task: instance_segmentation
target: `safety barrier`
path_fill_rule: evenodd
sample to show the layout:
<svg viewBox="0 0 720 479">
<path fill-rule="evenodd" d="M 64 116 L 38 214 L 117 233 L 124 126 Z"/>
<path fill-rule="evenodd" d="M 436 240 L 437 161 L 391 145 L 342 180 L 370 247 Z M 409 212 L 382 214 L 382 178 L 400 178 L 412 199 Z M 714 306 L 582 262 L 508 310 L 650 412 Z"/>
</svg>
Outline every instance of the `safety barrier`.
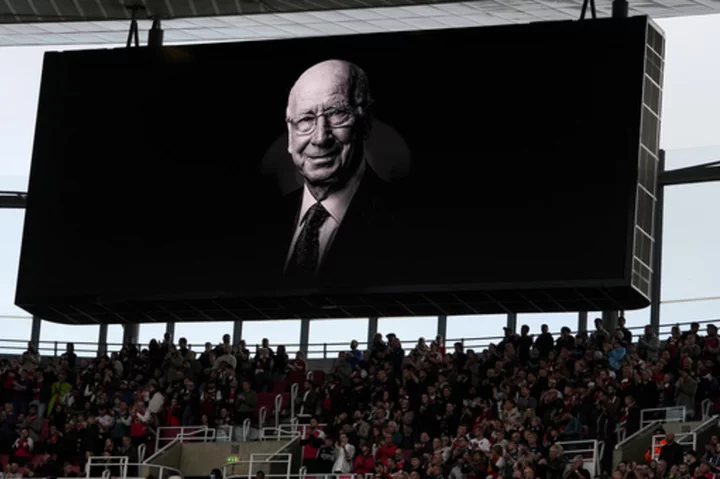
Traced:
<svg viewBox="0 0 720 479">
<path fill-rule="evenodd" d="M 342 474 L 308 474 L 304 472 L 299 475 L 299 479 L 373 479 L 375 475 L 371 474 L 358 474 L 354 473 Z"/>
<path fill-rule="evenodd" d="M 691 448 L 691 450 L 697 450 L 697 434 L 693 432 L 694 433 L 676 434 L 675 437 L 675 442 L 685 448 Z M 658 460 L 660 455 L 661 450 L 664 445 L 665 435 L 654 435 L 652 439 L 651 456 L 652 460 Z"/>
<path fill-rule="evenodd" d="M 701 404 L 701 416 L 703 421 L 705 421 L 709 419 L 712 415 L 714 404 L 712 400 L 708 398 L 709 399 L 704 399 Z"/>
<path fill-rule="evenodd" d="M 348 341 L 341 342 L 317 343 L 307 343 L 307 358 L 312 359 L 322 359 L 335 358 L 339 352 L 348 351 Z M 492 343 L 496 344 L 505 338 L 501 336 L 491 336 L 487 337 L 461 338 L 447 338 L 444 344 L 462 343 L 466 349 L 482 350 L 487 348 Z M 43 357 L 60 357 L 65 351 L 66 341 L 54 341 L 40 340 L 37 345 L 38 351 Z M 20 355 L 26 350 L 30 338 L 20 340 L 16 339 L 0 339 L 0 354 Z M 103 350 L 98 342 L 74 342 L 76 354 L 81 357 L 96 357 L 99 351 Z M 672 328 L 676 326 L 683 327 L 689 327 L 693 322 L 660 324 L 660 336 L 664 339 L 669 335 Z M 304 348 L 302 344 L 285 344 L 288 355 L 292 355 Z M 644 334 L 644 326 L 634 326 L 628 328 L 635 338 Z M 124 345 L 120 343 L 106 343 L 104 351 L 119 351 Z M 719 319 L 694 321 L 702 326 L 719 323 Z M 360 342 L 359 346 L 361 350 L 367 348 L 367 343 Z M 5 316 L 12 319 L 22 319 L 22 316 Z M 413 337 L 410 341 L 406 339 L 403 343 L 414 342 L 418 339 Z M 558 336 L 559 332 L 554 332 L 553 336 Z M 537 330 L 532 334 L 540 334 Z"/>
<path fill-rule="evenodd" d="M 272 453 L 268 454 L 251 454 L 249 460 L 232 462 L 224 464 L 222 468 L 222 476 L 224 479 L 237 478 L 242 478 L 253 479 L 259 471 L 264 472 L 266 479 L 280 478 L 285 479 L 291 479 L 291 475 L 292 455 L 287 453 Z M 278 473 L 271 473 L 270 470 L 275 465 L 284 466 L 285 471 Z M 247 467 L 247 475 L 238 473 L 238 469 L 241 469 Z"/>
<path fill-rule="evenodd" d="M 583 459 L 583 467 L 590 472 L 591 478 L 600 475 L 601 467 L 601 462 L 605 449 L 605 445 L 603 441 L 591 440 L 580 440 L 578 441 L 563 441 L 556 443 L 564 448 L 564 455 L 571 461 L 576 456 L 580 455 Z"/>
<path fill-rule="evenodd" d="M 189 426 L 185 427 L 159 427 L 157 430 L 155 448 L 154 454 L 144 462 L 147 463 L 169 448 L 174 444 L 181 442 L 217 442 L 217 433 L 216 429 L 203 426 Z M 162 431 L 177 431 L 177 434 L 164 436 Z M 231 439 L 225 437 L 222 442 L 226 442 Z M 167 441 L 167 443 L 161 445 L 162 441 Z"/>
<path fill-rule="evenodd" d="M 290 417 L 295 419 L 296 415 L 295 412 L 297 399 L 299 392 L 299 383 L 292 383 L 290 390 Z M 303 398 L 305 398 L 305 394 Z"/>
<path fill-rule="evenodd" d="M 675 422 L 681 422 L 686 421 L 687 411 L 685 406 L 673 406 L 675 407 L 641 409 L 640 416 L 641 428 L 653 422 L 658 421 L 662 423 Z"/>
<path fill-rule="evenodd" d="M 281 424 L 276 427 L 263 428 L 261 436 L 261 439 L 266 440 L 275 440 L 279 441 L 284 440 L 291 440 L 295 438 L 301 439 L 307 437 L 308 431 L 312 426 L 309 424 L 299 424 L 299 418 L 297 416 L 291 420 L 290 424 Z M 318 427 L 322 428 L 327 427 L 327 424 L 318 424 Z"/>
<path fill-rule="evenodd" d="M 138 446 L 138 459 L 141 464 L 144 460 L 145 456 L 147 452 L 147 444 L 142 444 Z"/>
<path fill-rule="evenodd" d="M 127 471 L 131 468 L 139 468 L 149 469 L 154 477 L 160 478 L 164 478 L 170 475 L 184 477 L 180 470 L 166 466 L 156 464 L 140 463 L 130 463 L 127 456 L 115 456 L 111 457 L 95 456 L 90 456 L 86 464 L 85 469 L 85 478 L 91 478 L 91 472 L 96 470 L 101 467 L 105 468 L 101 477 L 105 478 L 116 477 L 119 479 L 129 479 Z M 110 468 L 115 468 L 120 470 L 120 476 L 112 476 Z"/>
<path fill-rule="evenodd" d="M 297 474 L 292 474 L 288 475 L 284 474 L 269 474 L 263 470 L 266 478 L 288 479 L 374 479 L 374 474 L 364 474 L 350 473 L 344 474 L 340 473 L 324 474 L 308 474 L 306 467 L 302 466 Z M 224 479 L 253 479 L 252 470 L 250 468 L 248 474 L 224 476 Z M 223 471 L 225 472 L 230 470 L 224 468 Z M 232 462 L 227 465 L 233 464 Z M 256 474 L 259 471 L 255 471 Z"/>
</svg>

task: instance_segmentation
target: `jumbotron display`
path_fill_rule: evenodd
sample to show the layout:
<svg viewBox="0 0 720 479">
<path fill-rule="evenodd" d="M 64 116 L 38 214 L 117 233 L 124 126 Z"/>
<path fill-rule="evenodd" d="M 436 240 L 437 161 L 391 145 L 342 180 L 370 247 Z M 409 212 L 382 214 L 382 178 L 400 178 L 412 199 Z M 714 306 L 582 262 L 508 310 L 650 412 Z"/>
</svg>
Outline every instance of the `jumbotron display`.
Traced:
<svg viewBox="0 0 720 479">
<path fill-rule="evenodd" d="M 571 310 L 646 306 L 648 293 L 632 281 L 638 217 L 638 181 L 656 181 L 641 156 L 654 160 L 658 145 L 641 145 L 641 135 L 657 137 L 658 115 L 649 123 L 646 111 L 648 63 L 653 38 L 663 39 L 646 17 L 585 22 L 553 22 L 528 25 L 193 46 L 47 53 L 45 58 L 17 295 L 18 305 L 46 319 L 69 323 L 252 318 L 267 318 Z M 654 83 L 659 100 L 660 77 Z M 641 203 L 652 212 L 653 201 Z"/>
</svg>

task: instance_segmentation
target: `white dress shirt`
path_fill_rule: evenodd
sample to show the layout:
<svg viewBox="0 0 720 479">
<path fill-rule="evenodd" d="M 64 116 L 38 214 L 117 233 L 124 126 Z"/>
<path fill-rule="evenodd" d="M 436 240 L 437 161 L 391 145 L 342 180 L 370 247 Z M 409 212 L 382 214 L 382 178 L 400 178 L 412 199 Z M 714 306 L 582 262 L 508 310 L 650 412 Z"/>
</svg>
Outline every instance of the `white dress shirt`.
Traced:
<svg viewBox="0 0 720 479">
<path fill-rule="evenodd" d="M 321 265 L 329 250 L 339 227 L 360 184 L 366 168 L 366 162 L 363 161 L 356 173 L 347 183 L 343 189 L 330 193 L 321 203 L 329 215 L 319 229 L 319 250 L 318 267 Z M 317 202 L 305 183 L 303 190 L 303 196 L 294 235 L 286 259 L 286 267 L 291 259 L 296 243 L 306 219 L 308 210 Z"/>
</svg>

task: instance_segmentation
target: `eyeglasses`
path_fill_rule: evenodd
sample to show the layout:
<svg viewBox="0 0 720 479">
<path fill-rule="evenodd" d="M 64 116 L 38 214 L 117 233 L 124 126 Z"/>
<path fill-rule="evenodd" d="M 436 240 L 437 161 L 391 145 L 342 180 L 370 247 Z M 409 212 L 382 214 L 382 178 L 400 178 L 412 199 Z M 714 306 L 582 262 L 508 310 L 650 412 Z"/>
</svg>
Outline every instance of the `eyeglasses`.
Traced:
<svg viewBox="0 0 720 479">
<path fill-rule="evenodd" d="M 348 108 L 330 108 L 318 114 L 307 114 L 293 118 L 287 118 L 287 122 L 295 129 L 297 133 L 304 135 L 311 134 L 316 128 L 318 118 L 323 117 L 330 128 L 347 128 L 354 124 L 356 110 Z"/>
</svg>

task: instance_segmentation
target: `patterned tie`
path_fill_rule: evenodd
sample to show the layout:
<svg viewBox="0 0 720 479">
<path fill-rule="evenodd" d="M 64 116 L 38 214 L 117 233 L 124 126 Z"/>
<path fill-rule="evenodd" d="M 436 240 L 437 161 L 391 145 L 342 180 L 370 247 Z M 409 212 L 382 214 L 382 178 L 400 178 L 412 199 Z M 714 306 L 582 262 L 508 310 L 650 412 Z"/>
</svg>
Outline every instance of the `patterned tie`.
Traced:
<svg viewBox="0 0 720 479">
<path fill-rule="evenodd" d="M 318 201 L 307 211 L 303 226 L 297 239 L 286 272 L 287 275 L 295 276 L 310 277 L 315 275 L 319 261 L 319 251 L 320 247 L 319 238 L 319 230 L 329 215 L 326 209 Z"/>
</svg>

